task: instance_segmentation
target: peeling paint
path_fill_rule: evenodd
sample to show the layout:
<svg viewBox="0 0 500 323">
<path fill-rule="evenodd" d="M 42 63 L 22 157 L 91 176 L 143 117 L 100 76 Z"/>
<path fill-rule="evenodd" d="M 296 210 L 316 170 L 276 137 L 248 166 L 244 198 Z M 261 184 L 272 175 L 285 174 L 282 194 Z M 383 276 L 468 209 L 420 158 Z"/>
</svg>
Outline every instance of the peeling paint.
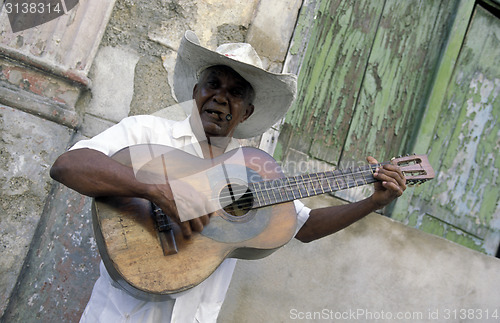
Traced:
<svg viewBox="0 0 500 323">
<path fill-rule="evenodd" d="M 337 165 L 343 161 L 362 160 L 376 151 L 378 159 L 390 158 L 402 153 L 411 140 L 410 136 L 416 123 L 413 119 L 422 113 L 418 109 L 424 105 L 425 98 L 432 81 L 432 72 L 439 59 L 439 49 L 445 40 L 441 36 L 447 32 L 447 24 L 452 18 L 456 1 L 448 1 L 436 7 L 435 3 L 418 1 L 419 11 L 414 12 L 415 2 L 386 1 L 384 6 L 372 1 L 345 1 L 323 0 L 316 16 L 300 73 L 298 99 L 287 115 L 286 122 L 296 129 L 288 143 L 290 147 L 283 145 L 284 155 L 289 148 L 297 149 L 313 158 Z M 313 142 L 308 146 L 300 143 L 298 138 L 311 138 Z M 413 30 L 408 29 L 408 21 L 412 21 Z"/>
<path fill-rule="evenodd" d="M 383 13 L 364 2 L 349 3 L 349 8 L 344 7 L 348 1 L 323 0 L 316 16 L 299 78 L 299 97 L 286 119 L 289 138 L 280 141 L 284 162 L 296 155 L 291 153 L 292 149 L 307 155 L 308 160 L 321 160 L 337 165 L 375 153 L 379 159 L 411 152 L 406 149 L 416 143 L 428 142 L 427 146 L 417 144 L 418 153 L 425 153 L 426 149 L 438 173 L 436 179 L 425 187 L 412 190 L 418 195 L 411 213 L 406 207 L 403 217 L 417 227 L 463 244 L 473 249 L 491 253 L 492 249 L 484 250 L 486 236 L 499 230 L 500 204 L 500 155 L 500 110 L 500 74 L 494 62 L 500 61 L 498 44 L 498 19 L 479 7 L 467 36 L 466 45 L 461 47 L 466 35 L 465 22 L 469 21 L 474 5 L 465 1 L 452 1 L 436 3 L 419 1 L 416 12 L 414 2 L 386 1 Z M 446 93 L 441 105 L 426 106 L 428 95 L 436 103 L 436 93 Z M 371 28 L 356 29 L 356 15 L 364 15 L 365 24 Z M 435 119 L 419 124 L 419 118 L 427 113 Z M 442 61 L 438 49 L 445 45 L 449 50 Z M 444 44 L 451 25 L 453 29 L 448 43 Z M 436 66 L 443 72 L 433 79 Z M 415 133 L 421 134 L 422 140 L 410 137 Z M 303 138 L 312 138 L 311 145 Z M 430 214 L 434 221 L 426 220 Z"/>
<path fill-rule="evenodd" d="M 452 48 L 456 54 L 446 53 L 447 56 L 459 57 L 456 61 L 444 61 L 443 69 L 449 73 L 448 78 L 441 76 L 437 79 L 431 102 L 442 102 L 442 106 L 429 106 L 429 116 L 434 115 L 434 120 L 429 120 L 435 125 L 434 129 L 424 122 L 420 133 L 428 144 L 428 152 L 431 163 L 438 172 L 436 178 L 428 189 L 415 189 L 413 197 L 415 205 L 420 205 L 426 212 L 457 229 L 446 232 L 444 237 L 476 250 L 495 255 L 498 249 L 500 226 L 500 161 L 500 66 L 492 62 L 500 62 L 500 44 L 496 35 L 500 33 L 500 20 L 481 7 L 476 5 L 476 11 L 462 47 L 457 45 L 462 43 L 462 39 L 454 39 Z M 425 148 L 423 144 L 418 144 L 420 148 Z M 466 20 L 463 16 L 458 20 Z"/>
<path fill-rule="evenodd" d="M 485 155 L 481 150 L 480 142 L 484 145 L 483 134 L 492 131 L 497 124 L 497 120 L 492 120 L 493 106 L 490 102 L 492 96 L 497 97 L 500 91 L 500 86 L 495 87 L 495 83 L 499 80 L 490 81 L 486 79 L 483 74 L 478 74 L 472 80 L 470 84 L 471 95 L 467 100 L 463 109 L 464 121 L 460 127 L 455 131 L 460 133 L 450 143 L 452 150 L 456 149 L 458 151 L 450 166 L 443 174 L 449 174 L 447 182 L 447 190 L 438 196 L 439 202 L 445 206 L 450 200 L 455 201 L 454 205 L 460 212 L 474 214 L 479 213 L 475 206 L 484 202 L 496 204 L 494 199 L 483 199 L 487 191 L 499 193 L 495 187 L 498 180 L 498 169 L 491 168 L 486 179 L 483 174 L 484 168 L 491 161 L 495 160 L 493 153 Z M 489 223 L 493 214 L 484 214 L 478 218 L 484 223 Z M 500 146 L 496 145 L 495 150 L 499 152 Z M 457 178 L 450 174 L 461 174 Z"/>
<path fill-rule="evenodd" d="M 355 89 L 359 88 L 370 50 L 369 46 L 373 41 L 377 23 L 382 9 L 378 4 L 371 1 L 328 1 L 322 0 L 310 34 L 309 42 L 299 77 L 299 97 L 287 115 L 286 122 L 297 128 L 301 132 L 315 139 L 307 151 L 302 151 L 315 158 L 335 164 L 339 162 L 340 154 L 349 126 L 357 96 Z M 296 43 L 301 43 L 300 38 Z"/>
</svg>

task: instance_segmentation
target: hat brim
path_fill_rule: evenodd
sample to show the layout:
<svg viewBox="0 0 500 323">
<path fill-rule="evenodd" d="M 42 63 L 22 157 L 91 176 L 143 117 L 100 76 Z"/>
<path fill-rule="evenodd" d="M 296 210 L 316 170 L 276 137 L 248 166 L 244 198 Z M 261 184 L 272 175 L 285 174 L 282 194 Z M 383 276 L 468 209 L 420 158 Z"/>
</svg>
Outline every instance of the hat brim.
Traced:
<svg viewBox="0 0 500 323">
<path fill-rule="evenodd" d="M 197 36 L 191 31 L 186 31 L 179 48 L 174 73 L 174 92 L 179 102 L 191 100 L 194 86 L 197 82 L 199 73 L 210 66 L 225 65 L 230 67 L 251 84 L 255 92 L 254 107 L 254 113 L 236 128 L 233 137 L 239 139 L 255 137 L 263 133 L 280 120 L 286 113 L 295 98 L 297 85 L 297 79 L 295 75 L 273 73 L 249 64 L 240 62 L 200 46 Z"/>
</svg>

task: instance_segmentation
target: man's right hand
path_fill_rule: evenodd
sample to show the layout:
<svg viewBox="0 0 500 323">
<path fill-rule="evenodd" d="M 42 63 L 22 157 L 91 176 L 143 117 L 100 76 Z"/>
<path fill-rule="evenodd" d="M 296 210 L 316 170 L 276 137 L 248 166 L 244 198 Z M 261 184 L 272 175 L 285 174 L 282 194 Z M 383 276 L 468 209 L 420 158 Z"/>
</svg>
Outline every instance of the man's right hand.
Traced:
<svg viewBox="0 0 500 323">
<path fill-rule="evenodd" d="M 157 204 L 162 210 L 179 224 L 185 237 L 190 237 L 193 232 L 201 232 L 204 226 L 208 224 L 211 211 L 205 198 L 190 186 L 176 185 L 175 190 L 175 196 L 186 211 L 190 214 L 189 221 L 182 222 L 181 218 L 187 218 L 178 214 L 174 195 L 168 184 L 149 184 L 143 181 L 138 181 L 132 168 L 116 161 L 102 153 L 92 149 L 83 148 L 66 152 L 58 158 L 50 170 L 50 174 L 52 178 L 72 189 L 90 197 L 107 196 L 118 196 L 139 197 L 147 199 Z"/>
<path fill-rule="evenodd" d="M 150 200 L 163 210 L 164 213 L 169 216 L 178 223 L 185 238 L 190 238 L 193 232 L 201 232 L 206 225 L 208 225 L 213 210 L 207 198 L 202 194 L 198 192 L 188 184 L 176 180 L 175 185 L 174 192 L 169 184 L 155 184 L 152 188 Z"/>
</svg>

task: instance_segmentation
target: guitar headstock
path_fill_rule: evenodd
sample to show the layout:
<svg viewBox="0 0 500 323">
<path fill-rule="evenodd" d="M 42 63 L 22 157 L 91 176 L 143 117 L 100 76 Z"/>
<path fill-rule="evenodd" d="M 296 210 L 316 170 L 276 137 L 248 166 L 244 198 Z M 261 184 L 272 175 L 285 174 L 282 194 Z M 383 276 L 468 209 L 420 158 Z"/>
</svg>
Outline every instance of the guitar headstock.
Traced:
<svg viewBox="0 0 500 323">
<path fill-rule="evenodd" d="M 422 183 L 435 177 L 435 173 L 433 169 L 428 160 L 427 155 L 411 155 L 407 156 L 400 156 L 391 160 L 391 163 L 396 165 L 400 167 L 402 171 L 406 178 L 408 185 L 413 185 Z"/>
</svg>

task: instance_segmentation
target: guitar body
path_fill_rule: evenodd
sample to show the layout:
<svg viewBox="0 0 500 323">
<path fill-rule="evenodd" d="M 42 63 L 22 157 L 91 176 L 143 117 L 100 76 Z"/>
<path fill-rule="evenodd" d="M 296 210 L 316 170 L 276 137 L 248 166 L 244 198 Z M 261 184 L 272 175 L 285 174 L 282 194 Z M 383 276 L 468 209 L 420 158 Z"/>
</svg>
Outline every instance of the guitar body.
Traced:
<svg viewBox="0 0 500 323">
<path fill-rule="evenodd" d="M 233 150 L 213 159 L 202 159 L 168 146 L 144 144 L 127 147 L 111 157 L 117 161 L 132 168 L 138 181 L 151 184 L 170 184 L 181 220 L 188 220 L 211 212 L 210 224 L 206 225 L 201 233 L 194 233 L 190 239 L 184 238 L 178 225 L 173 220 L 171 231 L 166 231 L 163 223 L 164 215 L 153 210 L 150 202 L 140 198 L 108 197 L 93 199 L 93 220 L 94 232 L 101 256 L 109 274 L 122 288 L 138 298 L 161 301 L 172 298 L 173 294 L 185 291 L 199 284 L 211 275 L 226 258 L 258 259 L 266 256 L 285 244 L 293 237 L 296 229 L 296 215 L 293 200 L 377 182 L 372 173 L 383 164 L 374 164 L 347 170 L 337 170 L 289 177 L 285 178 L 278 164 L 267 153 L 255 148 L 242 148 Z M 424 154 L 394 158 L 390 162 L 400 168 L 408 184 L 417 184 L 433 178 L 435 173 Z M 193 191 L 196 197 L 194 205 L 192 195 Z"/>
<path fill-rule="evenodd" d="M 209 223 L 201 233 L 194 233 L 190 239 L 184 238 L 178 225 L 174 223 L 173 230 L 178 252 L 170 255 L 164 255 L 156 222 L 153 216 L 150 202 L 140 198 L 108 197 L 95 199 L 93 205 L 93 223 L 96 239 L 103 261 L 110 276 L 125 290 L 136 297 L 149 300 L 163 300 L 170 299 L 172 294 L 187 290 L 197 285 L 210 276 L 226 258 L 258 259 L 266 256 L 285 244 L 293 237 L 296 229 L 296 213 L 292 201 L 259 208 L 228 208 L 221 197 L 228 189 L 228 183 L 234 187 L 246 187 L 244 183 L 284 177 L 280 168 L 271 156 L 259 149 L 249 148 L 237 149 L 213 159 L 201 159 L 181 151 L 166 146 L 145 144 L 125 148 L 114 155 L 113 159 L 128 166 L 145 165 L 136 173 L 137 179 L 162 181 L 167 177 L 169 181 L 181 180 L 206 196 L 212 203 L 214 212 Z M 243 193 L 247 200 L 252 198 L 251 191 Z"/>
</svg>

